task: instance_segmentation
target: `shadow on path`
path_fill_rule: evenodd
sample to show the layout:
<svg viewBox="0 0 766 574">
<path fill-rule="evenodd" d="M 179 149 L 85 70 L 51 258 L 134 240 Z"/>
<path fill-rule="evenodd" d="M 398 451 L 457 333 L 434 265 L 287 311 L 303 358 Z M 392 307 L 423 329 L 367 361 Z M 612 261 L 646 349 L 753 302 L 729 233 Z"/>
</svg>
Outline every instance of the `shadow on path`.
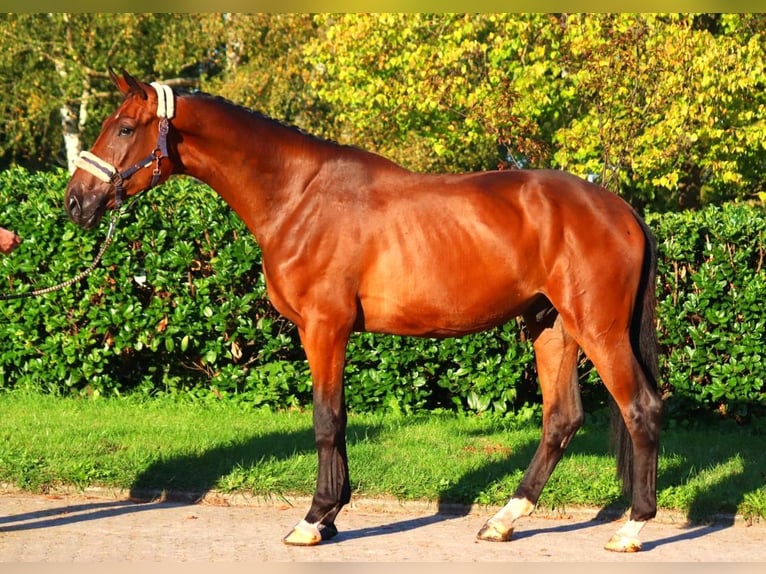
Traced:
<svg viewBox="0 0 766 574">
<path fill-rule="evenodd" d="M 24 531 L 51 528 L 82 522 L 98 520 L 151 510 L 158 510 L 158 504 L 135 503 L 129 500 L 123 501 L 93 502 L 38 510 L 14 515 L 0 516 L 0 533 Z M 162 503 L 165 504 L 186 505 L 182 503 Z"/>
<path fill-rule="evenodd" d="M 130 491 L 131 501 L 96 502 L 43 510 L 12 516 L 0 516 L 0 532 L 41 529 L 163 508 L 155 504 L 139 504 L 135 500 L 152 500 L 161 496 L 170 501 L 163 504 L 193 504 L 215 487 L 221 477 L 226 476 L 236 468 L 254 468 L 264 459 L 288 460 L 295 456 L 315 453 L 313 429 L 308 428 L 290 432 L 268 433 L 212 447 L 206 451 L 169 457 L 156 461 L 137 477 Z M 433 515 L 396 521 L 354 530 L 343 529 L 332 543 L 414 530 L 429 525 L 467 515 L 471 509 L 467 502 L 481 499 L 482 494 L 495 483 L 528 465 L 537 447 L 537 439 L 533 437 L 503 458 L 494 457 L 461 476 L 456 482 L 444 488 L 439 496 L 437 511 Z M 742 452 L 736 454 L 742 462 L 743 472 L 724 477 L 701 491 L 692 505 L 691 520 L 709 498 L 726 494 L 740 500 L 748 492 L 759 487 L 756 483 L 763 466 L 744 444 Z M 660 473 L 658 484 L 659 488 L 668 488 L 690 480 L 700 467 L 695 450 L 684 435 L 674 437 L 666 430 L 665 455 L 670 461 Z M 527 538 L 547 532 L 568 532 L 593 527 L 621 516 L 628 509 L 628 502 L 619 496 L 603 506 L 594 519 L 548 528 L 524 531 L 524 520 L 519 522 L 514 538 Z M 714 524 L 682 530 L 668 539 L 644 541 L 644 550 L 649 551 L 665 544 L 702 537 L 733 524 L 732 517 L 719 515 Z M 590 436 L 578 433 L 565 456 L 573 454 L 604 454 L 607 440 L 597 428 Z M 349 447 L 360 441 L 385 442 L 386 425 L 358 422 L 349 425 Z M 731 454 L 721 452 L 716 460 L 723 464 Z M 417 419 L 402 424 L 419 424 Z"/>
</svg>

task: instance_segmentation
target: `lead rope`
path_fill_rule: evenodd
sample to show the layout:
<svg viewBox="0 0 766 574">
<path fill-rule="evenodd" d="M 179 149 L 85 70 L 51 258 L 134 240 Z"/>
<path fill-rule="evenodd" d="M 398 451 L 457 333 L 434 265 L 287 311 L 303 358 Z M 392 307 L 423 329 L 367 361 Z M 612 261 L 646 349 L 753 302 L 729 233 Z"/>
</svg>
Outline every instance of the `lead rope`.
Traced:
<svg viewBox="0 0 766 574">
<path fill-rule="evenodd" d="M 34 297 L 61 290 L 66 288 L 83 279 L 93 272 L 100 262 L 107 249 L 112 242 L 114 233 L 116 229 L 116 224 L 122 212 L 113 212 L 106 237 L 99 251 L 91 264 L 83 271 L 68 280 L 46 288 L 37 289 L 30 292 L 9 294 L 0 294 L 0 300 L 8 300 Z"/>
<path fill-rule="evenodd" d="M 112 212 L 107 235 L 99 251 L 91 264 L 83 271 L 68 280 L 52 286 L 23 293 L 5 294 L 0 294 L 0 300 L 9 300 L 34 297 L 57 291 L 62 290 L 82 280 L 95 270 L 107 249 L 112 242 L 118 220 L 132 205 L 132 200 L 125 209 L 121 208 Z"/>
</svg>

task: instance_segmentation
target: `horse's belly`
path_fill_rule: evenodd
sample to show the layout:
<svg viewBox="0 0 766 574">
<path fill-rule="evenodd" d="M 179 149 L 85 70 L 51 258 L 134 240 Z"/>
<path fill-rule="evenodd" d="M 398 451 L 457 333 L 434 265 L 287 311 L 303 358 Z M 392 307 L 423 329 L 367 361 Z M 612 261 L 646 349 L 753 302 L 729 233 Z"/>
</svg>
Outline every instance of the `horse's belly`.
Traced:
<svg viewBox="0 0 766 574">
<path fill-rule="evenodd" d="M 516 282 L 507 280 L 499 281 L 485 276 L 474 281 L 438 280 L 432 279 L 421 284 L 417 276 L 410 275 L 396 279 L 391 275 L 381 281 L 378 289 L 367 290 L 360 295 L 361 319 L 360 330 L 403 335 L 448 337 L 458 336 L 485 330 L 503 323 L 523 312 L 536 293 L 532 292 L 522 292 L 522 287 Z"/>
<path fill-rule="evenodd" d="M 399 212 L 384 226 L 379 226 L 362 241 L 359 275 L 360 328 L 371 331 L 411 335 L 438 336 L 462 335 L 483 330 L 500 324 L 519 314 L 539 292 L 545 272 L 533 255 L 539 252 L 536 232 L 520 224 L 504 202 L 468 194 L 443 198 L 436 210 L 432 202 Z"/>
</svg>

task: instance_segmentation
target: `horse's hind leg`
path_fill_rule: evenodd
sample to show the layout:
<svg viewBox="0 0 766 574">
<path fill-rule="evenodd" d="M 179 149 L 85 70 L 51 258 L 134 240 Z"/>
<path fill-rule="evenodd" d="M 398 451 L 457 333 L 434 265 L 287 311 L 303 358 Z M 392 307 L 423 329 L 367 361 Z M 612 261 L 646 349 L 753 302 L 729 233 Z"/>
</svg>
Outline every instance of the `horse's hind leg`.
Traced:
<svg viewBox="0 0 766 574">
<path fill-rule="evenodd" d="M 600 345 L 597 350 L 585 350 L 617 404 L 622 418 L 619 431 L 627 436 L 618 437 L 626 448 L 618 455 L 618 474 L 622 477 L 624 491 L 632 500 L 630 518 L 606 544 L 605 549 L 618 552 L 635 552 L 641 549 L 639 534 L 645 523 L 656 515 L 656 481 L 662 405 L 660 397 L 650 384 L 631 347 L 628 336 Z"/>
<path fill-rule="evenodd" d="M 583 414 L 578 384 L 577 365 L 579 346 L 571 336 L 564 330 L 561 319 L 552 308 L 548 306 L 553 318 L 538 320 L 533 313 L 524 316 L 534 341 L 537 369 L 543 397 L 543 428 L 541 441 L 533 458 L 511 500 L 484 525 L 477 535 L 480 540 L 499 541 L 510 541 L 515 520 L 532 512 L 545 485 L 569 442 L 582 424 Z"/>
</svg>

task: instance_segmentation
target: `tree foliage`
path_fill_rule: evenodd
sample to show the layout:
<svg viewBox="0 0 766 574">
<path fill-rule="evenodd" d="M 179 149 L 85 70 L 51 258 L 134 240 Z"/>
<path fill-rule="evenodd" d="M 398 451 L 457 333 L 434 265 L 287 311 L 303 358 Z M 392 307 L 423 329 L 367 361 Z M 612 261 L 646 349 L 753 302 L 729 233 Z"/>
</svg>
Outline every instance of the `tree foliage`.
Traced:
<svg viewBox="0 0 766 574">
<path fill-rule="evenodd" d="M 106 114 L 119 100 L 108 78 L 108 67 L 124 68 L 149 77 L 171 77 L 189 67 L 195 67 L 207 58 L 210 46 L 197 32 L 200 16 L 168 14 L 114 14 L 80 13 L 25 14 L 0 15 L 0 35 L 4 48 L 0 53 L 0 114 L 3 126 L 0 130 L 0 156 L 3 164 L 17 162 L 32 166 L 50 167 L 72 163 L 72 152 L 65 147 L 66 137 L 73 138 L 75 147 L 83 139 L 90 143 L 95 137 Z"/>
<path fill-rule="evenodd" d="M 147 79 L 174 80 L 222 95 L 320 135 L 373 150 L 420 171 L 467 171 L 524 166 L 564 169 L 595 180 L 640 207 L 675 209 L 750 197 L 763 190 L 766 177 L 765 70 L 766 17 L 759 14 L 245 14 L 5 14 L 0 17 L 0 34 L 5 49 L 0 53 L 0 166 L 16 162 L 31 166 L 65 165 L 77 145 L 88 146 L 117 96 L 107 80 L 107 67 L 123 67 Z"/>
<path fill-rule="evenodd" d="M 701 27 L 699 18 L 692 16 L 600 14 L 567 18 L 563 37 L 568 71 L 567 80 L 573 87 L 579 108 L 577 116 L 555 134 L 555 166 L 577 172 L 598 173 L 603 184 L 614 191 L 627 192 L 636 200 L 673 207 L 695 206 L 729 197 L 744 197 L 762 187 L 764 174 L 764 109 L 764 30 L 746 38 L 728 32 L 736 30 L 739 16 L 724 16 L 716 28 Z"/>
<path fill-rule="evenodd" d="M 607 14 L 507 14 L 499 15 L 387 15 L 374 19 L 361 15 L 330 16 L 321 21 L 325 32 L 306 52 L 315 69 L 311 85 L 334 111 L 336 137 L 357 140 L 417 169 L 478 170 L 493 162 L 497 142 L 515 159 L 532 166 L 562 168 L 597 181 L 637 203 L 662 208 L 685 207 L 736 197 L 746 197 L 763 188 L 765 172 L 764 19 L 750 16 Z"/>
<path fill-rule="evenodd" d="M 306 85 L 307 71 L 302 55 L 302 46 L 316 35 L 316 24 L 313 16 L 306 14 L 229 14 L 224 16 L 208 19 L 207 34 L 221 39 L 223 59 L 220 74 L 206 74 L 205 90 L 213 93 L 220 94 L 238 103 L 255 109 L 284 121 L 306 127 L 322 125 L 321 114 L 316 114 L 316 103 Z"/>
<path fill-rule="evenodd" d="M 467 16 L 463 15 L 388 14 L 375 19 L 362 15 L 323 16 L 321 24 L 324 33 L 306 48 L 306 60 L 312 66 L 311 87 L 333 112 L 326 128 L 329 135 L 373 149 L 414 169 L 456 171 L 495 168 L 499 160 L 497 145 L 517 142 L 516 148 L 527 157 L 536 158 L 539 154 L 534 143 L 535 122 L 514 113 L 518 94 L 511 81 L 511 75 L 499 66 L 505 41 L 497 18 L 490 15 Z"/>
</svg>

